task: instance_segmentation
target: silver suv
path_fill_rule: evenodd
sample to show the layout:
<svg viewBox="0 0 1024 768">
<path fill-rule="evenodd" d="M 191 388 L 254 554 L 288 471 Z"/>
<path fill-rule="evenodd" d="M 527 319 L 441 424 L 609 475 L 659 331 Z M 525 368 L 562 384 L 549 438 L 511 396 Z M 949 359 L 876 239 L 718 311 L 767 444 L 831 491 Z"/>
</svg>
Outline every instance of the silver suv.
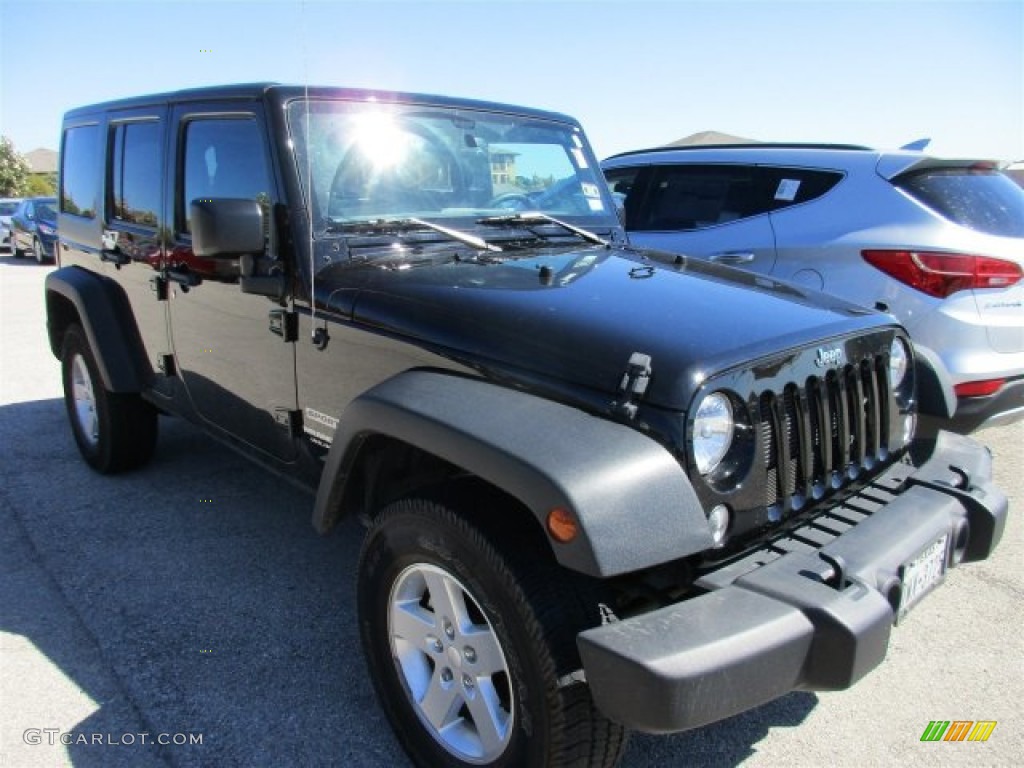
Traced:
<svg viewBox="0 0 1024 768">
<path fill-rule="evenodd" d="M 623 205 L 630 240 L 636 246 L 680 253 L 766 274 L 893 314 L 910 332 L 916 344 L 922 412 L 931 424 L 963 432 L 1024 418 L 1024 191 L 988 161 L 936 159 L 916 150 L 880 151 L 857 146 L 755 144 L 642 150 L 615 155 L 601 163 L 610 186 Z"/>
</svg>

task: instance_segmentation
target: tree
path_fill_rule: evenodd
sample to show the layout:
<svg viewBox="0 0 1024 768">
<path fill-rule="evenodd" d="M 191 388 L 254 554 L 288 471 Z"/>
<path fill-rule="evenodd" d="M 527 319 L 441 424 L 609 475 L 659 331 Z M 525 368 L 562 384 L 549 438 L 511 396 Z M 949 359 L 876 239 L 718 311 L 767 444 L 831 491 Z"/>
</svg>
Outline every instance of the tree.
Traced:
<svg viewBox="0 0 1024 768">
<path fill-rule="evenodd" d="M 56 174 L 51 173 L 49 174 L 30 174 L 27 180 L 26 187 L 26 192 L 28 196 L 37 197 L 51 197 L 55 195 L 56 183 Z"/>
<path fill-rule="evenodd" d="M 24 157 L 16 151 L 12 142 L 5 136 L 0 136 L 0 196 L 13 197 L 23 195 L 27 190 L 30 168 Z"/>
</svg>

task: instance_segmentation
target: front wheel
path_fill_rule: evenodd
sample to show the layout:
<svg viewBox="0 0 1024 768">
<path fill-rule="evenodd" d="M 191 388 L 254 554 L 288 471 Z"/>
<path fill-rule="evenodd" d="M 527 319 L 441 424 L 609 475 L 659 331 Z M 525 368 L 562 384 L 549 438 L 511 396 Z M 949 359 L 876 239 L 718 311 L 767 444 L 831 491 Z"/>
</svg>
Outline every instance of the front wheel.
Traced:
<svg viewBox="0 0 1024 768">
<path fill-rule="evenodd" d="M 41 243 L 38 238 L 33 238 L 32 250 L 35 259 L 38 264 L 45 264 L 47 260 L 43 249 Z"/>
<path fill-rule="evenodd" d="M 111 473 L 139 467 L 153 455 L 157 433 L 157 414 L 155 408 L 135 393 L 116 393 L 106 390 L 99 375 L 95 357 L 81 326 L 71 325 L 64 334 L 61 357 L 65 404 L 75 440 L 82 456 L 91 467 L 101 473 Z"/>
<path fill-rule="evenodd" d="M 570 675 L 581 668 L 574 638 L 578 632 L 599 622 L 599 608 L 587 583 L 536 553 L 533 539 L 489 535 L 448 506 L 425 498 L 398 501 L 383 511 L 365 541 L 360 561 L 358 597 L 361 637 L 372 680 L 396 734 L 413 761 L 421 766 L 614 766 L 625 748 L 626 730 L 606 719 L 596 710 L 585 684 Z"/>
</svg>

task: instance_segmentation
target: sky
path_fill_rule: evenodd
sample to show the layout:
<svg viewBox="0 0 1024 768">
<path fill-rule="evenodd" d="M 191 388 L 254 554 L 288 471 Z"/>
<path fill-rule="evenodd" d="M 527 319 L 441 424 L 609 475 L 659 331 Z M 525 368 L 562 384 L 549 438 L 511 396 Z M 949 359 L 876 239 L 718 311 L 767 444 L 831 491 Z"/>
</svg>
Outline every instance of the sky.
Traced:
<svg viewBox="0 0 1024 768">
<path fill-rule="evenodd" d="M 1024 161 L 1024 0 L 789 1 L 484 0 L 397 2 L 386 0 L 207 0 L 199 2 L 0 0 L 0 131 L 21 151 L 58 147 L 61 115 L 69 108 L 112 98 L 219 83 L 270 81 L 398 90 L 487 99 L 569 113 L 581 121 L 598 156 L 667 143 L 699 131 L 715 130 L 758 140 L 853 143 L 891 149 L 921 138 L 931 138 L 930 154 Z"/>
</svg>

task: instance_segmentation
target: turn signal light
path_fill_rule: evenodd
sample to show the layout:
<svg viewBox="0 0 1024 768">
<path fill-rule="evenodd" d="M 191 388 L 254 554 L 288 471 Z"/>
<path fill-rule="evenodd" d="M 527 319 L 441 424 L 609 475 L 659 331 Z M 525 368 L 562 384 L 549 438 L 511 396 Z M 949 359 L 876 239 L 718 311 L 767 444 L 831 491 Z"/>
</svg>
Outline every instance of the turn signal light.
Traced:
<svg viewBox="0 0 1024 768">
<path fill-rule="evenodd" d="M 1024 270 L 1014 262 L 983 256 L 953 253 L 897 250 L 864 250 L 861 255 L 867 262 L 903 283 L 934 297 L 943 298 L 961 290 L 991 288 L 1004 288 L 1014 285 L 1024 277 Z"/>
<path fill-rule="evenodd" d="M 561 543 L 567 543 L 575 538 L 579 532 L 578 523 L 574 516 L 570 511 L 559 507 L 549 510 L 547 517 L 547 528 L 550 535 L 557 541 Z"/>
</svg>

